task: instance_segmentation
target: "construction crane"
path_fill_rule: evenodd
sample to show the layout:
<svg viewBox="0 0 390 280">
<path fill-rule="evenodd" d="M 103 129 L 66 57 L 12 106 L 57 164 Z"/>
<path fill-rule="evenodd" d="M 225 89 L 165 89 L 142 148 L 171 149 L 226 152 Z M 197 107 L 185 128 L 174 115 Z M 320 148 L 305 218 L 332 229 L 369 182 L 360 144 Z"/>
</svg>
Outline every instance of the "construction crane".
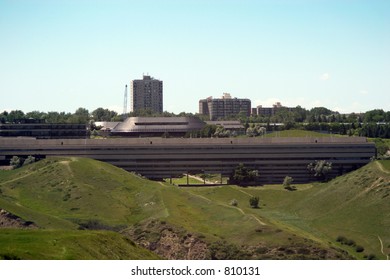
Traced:
<svg viewBox="0 0 390 280">
<path fill-rule="evenodd" d="M 128 111 L 127 110 L 128 97 L 127 84 L 125 86 L 124 97 L 123 110 L 123 114 L 124 116 L 127 115 Z"/>
</svg>

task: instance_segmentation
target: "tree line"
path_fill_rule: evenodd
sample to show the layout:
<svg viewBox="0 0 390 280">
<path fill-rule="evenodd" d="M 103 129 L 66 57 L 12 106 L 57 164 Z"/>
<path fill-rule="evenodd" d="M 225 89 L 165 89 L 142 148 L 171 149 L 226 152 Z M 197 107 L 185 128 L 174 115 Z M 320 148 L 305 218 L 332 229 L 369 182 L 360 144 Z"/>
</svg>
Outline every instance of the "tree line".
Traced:
<svg viewBox="0 0 390 280">
<path fill-rule="evenodd" d="M 47 123 L 87 123 L 91 121 L 99 122 L 104 121 L 108 122 L 112 121 L 113 122 L 122 121 L 128 117 L 173 117 L 196 116 L 201 119 L 205 119 L 204 117 L 195 114 L 182 112 L 183 113 L 176 114 L 168 112 L 159 113 L 155 113 L 150 110 L 138 110 L 125 115 L 119 114 L 115 111 L 100 107 L 90 112 L 88 109 L 79 107 L 74 113 L 50 111 L 51 112 L 33 111 L 26 113 L 20 110 L 4 111 L 0 114 L 0 123 L 14 123 L 21 120 L 30 119 L 43 120 Z"/>
<path fill-rule="evenodd" d="M 289 108 L 283 107 L 278 109 L 273 116 L 248 116 L 241 114 L 227 118 L 226 120 L 240 120 L 249 136 L 255 136 L 262 135 L 266 132 L 290 129 L 294 128 L 327 133 L 354 136 L 361 136 L 375 138 L 390 138 L 390 111 L 385 112 L 383 109 L 377 109 L 358 114 L 353 113 L 349 114 L 342 114 L 335 112 L 323 107 L 318 107 L 308 110 L 299 106 L 295 108 Z M 202 120 L 207 120 L 207 116 L 183 112 L 178 114 L 167 112 L 159 113 L 155 113 L 150 110 L 139 110 L 125 115 L 121 115 L 112 110 L 106 109 L 99 107 L 91 112 L 84 108 L 78 108 L 74 113 L 58 112 L 53 111 L 49 112 L 33 111 L 26 113 L 20 110 L 5 111 L 0 114 L 0 123 L 14 123 L 24 119 L 33 119 L 42 120 L 48 123 L 84 123 L 104 121 L 122 121 L 127 117 L 147 116 L 162 117 L 196 117 Z M 201 131 L 193 132 L 189 132 L 188 137 L 226 137 L 235 136 L 234 133 L 222 129 L 215 126 L 207 126 Z M 282 123 L 283 125 L 277 127 L 274 123 Z"/>
</svg>

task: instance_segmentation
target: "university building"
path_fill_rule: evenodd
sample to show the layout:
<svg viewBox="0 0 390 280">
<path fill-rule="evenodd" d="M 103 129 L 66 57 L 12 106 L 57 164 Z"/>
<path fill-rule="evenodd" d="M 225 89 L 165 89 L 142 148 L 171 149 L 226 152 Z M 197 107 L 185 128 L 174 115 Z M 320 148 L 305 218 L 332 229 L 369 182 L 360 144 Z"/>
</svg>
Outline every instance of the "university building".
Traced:
<svg viewBox="0 0 390 280">
<path fill-rule="evenodd" d="M 89 137 L 87 128 L 87 124 L 74 123 L 76 124 L 56 123 L 47 123 L 43 120 L 29 119 L 22 119 L 12 123 L 0 123 L 0 137 L 30 137 L 40 139 L 71 139 L 84 138 Z"/>
<path fill-rule="evenodd" d="M 163 113 L 163 82 L 152 77 L 147 75 L 144 75 L 142 80 L 132 80 L 131 85 L 130 108 L 132 112 L 139 110 L 150 110 L 156 113 Z"/>
<path fill-rule="evenodd" d="M 30 155 L 40 158 L 55 156 L 63 156 L 86 157 L 110 163 L 126 170 L 138 173 L 149 178 L 168 178 L 172 176 L 179 176 L 185 173 L 201 173 L 230 175 L 240 162 L 251 169 L 259 170 L 261 184 L 272 183 L 281 184 L 286 176 L 291 176 L 297 184 L 317 180 L 307 171 L 307 165 L 317 160 L 325 160 L 332 163 L 332 170 L 329 179 L 356 169 L 368 163 L 376 153 L 375 145 L 362 137 L 278 138 L 134 138 L 106 139 L 49 139 L 15 138 L 0 137 L 0 163 L 8 165 L 12 156 L 26 157 Z"/>
<path fill-rule="evenodd" d="M 235 116 L 242 113 L 246 115 L 246 116 L 250 116 L 251 112 L 251 100 L 247 99 L 232 98 L 229 93 L 224 93 L 221 98 L 214 98 L 210 97 L 206 99 L 201 99 L 199 102 L 199 114 L 209 116 L 210 120 L 213 121 L 225 118 L 232 116 Z"/>
</svg>

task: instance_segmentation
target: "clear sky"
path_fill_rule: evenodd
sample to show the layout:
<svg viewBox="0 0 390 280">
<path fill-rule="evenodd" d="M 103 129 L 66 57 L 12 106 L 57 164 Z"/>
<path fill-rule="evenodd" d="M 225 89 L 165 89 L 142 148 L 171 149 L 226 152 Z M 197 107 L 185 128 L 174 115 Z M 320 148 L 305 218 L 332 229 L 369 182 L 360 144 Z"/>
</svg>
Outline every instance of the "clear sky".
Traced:
<svg viewBox="0 0 390 280">
<path fill-rule="evenodd" d="M 198 111 L 198 100 L 209 96 L 220 97 L 224 91 L 235 97 L 252 99 L 252 108 L 258 105 L 269 106 L 278 101 L 287 106 L 301 106 L 307 108 L 322 106 L 345 113 L 365 111 L 378 108 L 390 111 L 390 1 L 386 0 L 169 0 L 122 1 L 50 0 L 0 0 L 0 111 L 18 109 L 28 112 L 33 110 L 74 112 L 77 108 L 82 107 L 93 110 L 99 107 L 114 109 L 122 113 L 125 85 L 147 73 L 164 82 L 164 110 L 177 113 L 184 111 L 194 113 Z"/>
</svg>

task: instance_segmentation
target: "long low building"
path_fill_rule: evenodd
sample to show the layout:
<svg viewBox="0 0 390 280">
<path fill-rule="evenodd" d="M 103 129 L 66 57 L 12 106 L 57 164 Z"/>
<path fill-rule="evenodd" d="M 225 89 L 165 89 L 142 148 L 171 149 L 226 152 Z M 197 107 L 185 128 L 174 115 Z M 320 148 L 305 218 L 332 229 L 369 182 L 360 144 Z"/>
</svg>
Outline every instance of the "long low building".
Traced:
<svg viewBox="0 0 390 280">
<path fill-rule="evenodd" d="M 317 160 L 325 160 L 331 162 L 333 167 L 330 177 L 334 177 L 358 168 L 369 162 L 376 152 L 374 144 L 367 142 L 366 138 L 356 137 L 336 137 L 310 138 L 218 138 L 214 139 L 154 138 L 87 139 L 53 139 L 13 138 L 0 138 L 0 161 L 7 164 L 13 156 L 26 157 L 32 155 L 41 158 L 55 156 L 68 156 L 87 157 L 107 162 L 124 169 L 138 173 L 149 178 L 166 178 L 186 173 L 221 173 L 228 176 L 240 162 L 251 168 L 258 170 L 261 183 L 281 183 L 286 175 L 294 178 L 294 182 L 304 182 L 313 181 L 314 179 L 307 169 L 308 164 Z"/>
</svg>

